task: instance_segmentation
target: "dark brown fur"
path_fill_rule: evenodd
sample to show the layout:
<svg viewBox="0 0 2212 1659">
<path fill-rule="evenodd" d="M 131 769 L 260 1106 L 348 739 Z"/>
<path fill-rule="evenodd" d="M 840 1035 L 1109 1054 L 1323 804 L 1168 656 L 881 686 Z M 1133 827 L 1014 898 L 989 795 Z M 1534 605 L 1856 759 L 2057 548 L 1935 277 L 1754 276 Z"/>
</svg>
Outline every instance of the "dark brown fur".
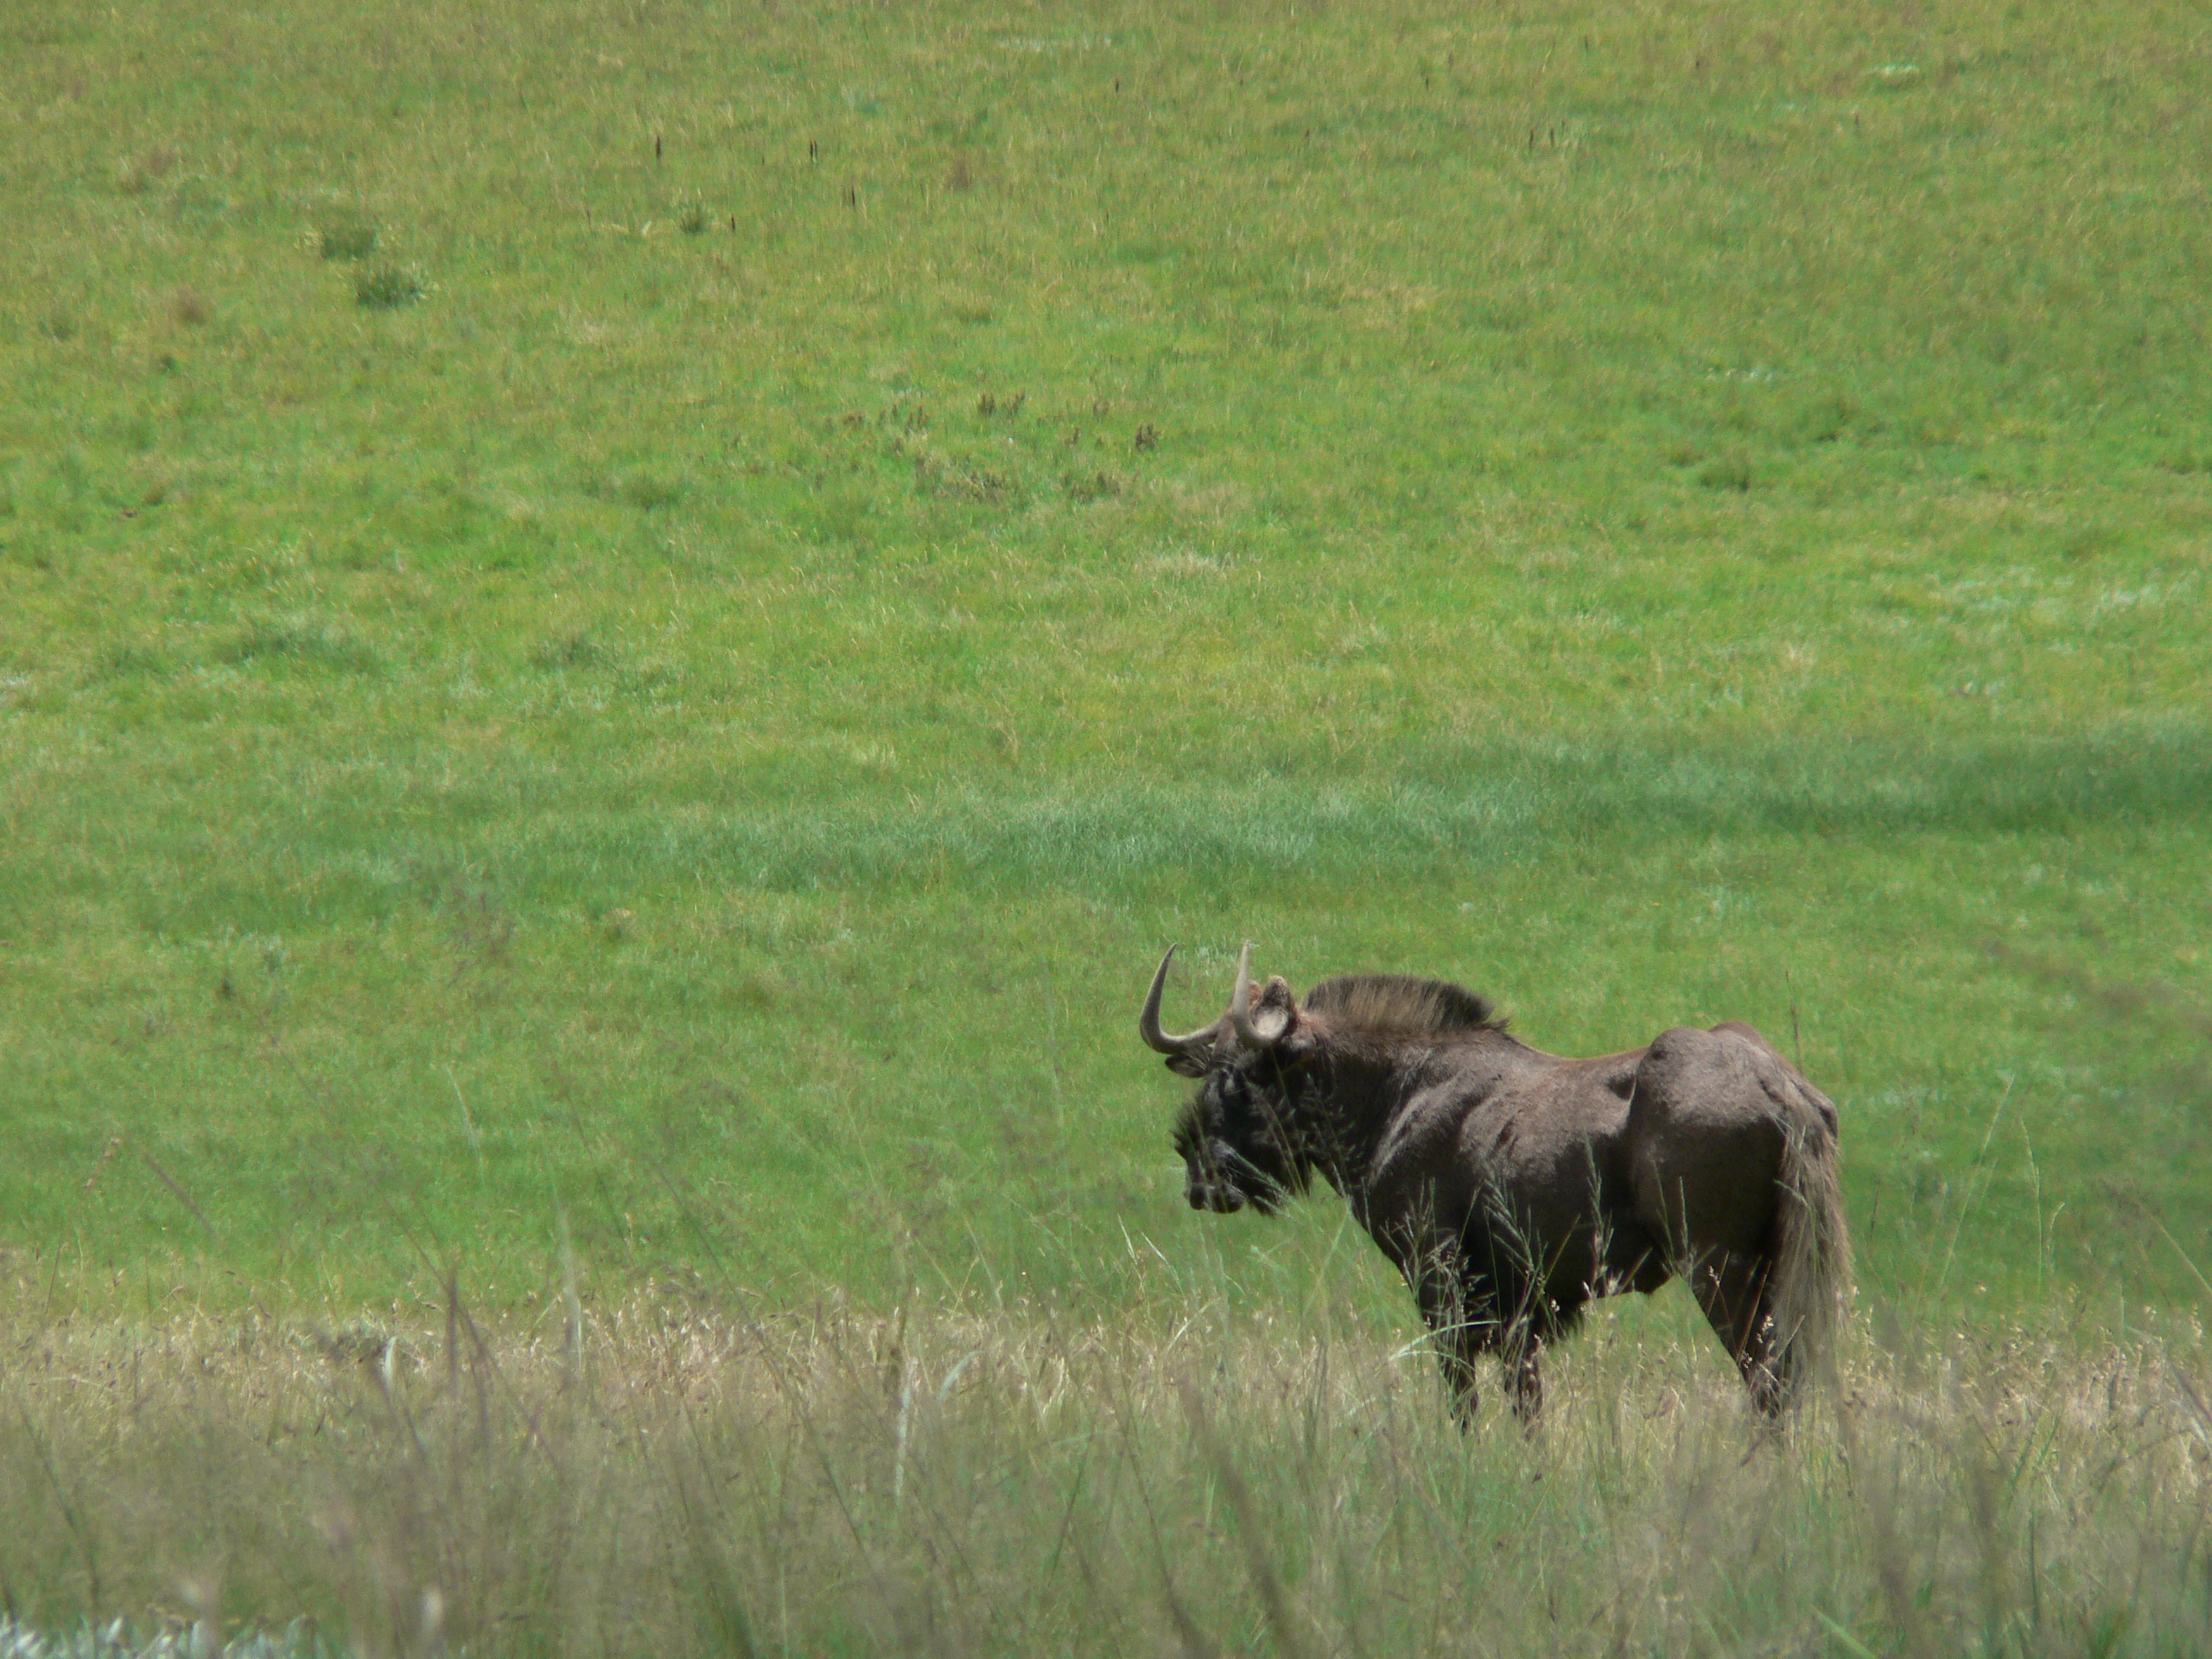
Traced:
<svg viewBox="0 0 2212 1659">
<path fill-rule="evenodd" d="M 1192 1205 L 1224 1213 L 1250 1204 L 1268 1213 L 1319 1175 L 1332 1185 L 1406 1279 L 1433 1332 L 1461 1414 L 1473 1412 L 1477 1356 L 1499 1354 L 1523 1419 L 1540 1408 L 1541 1347 L 1573 1327 L 1589 1299 L 1627 1290 L 1647 1292 L 1683 1274 L 1763 1411 L 1779 1413 L 1823 1355 L 1848 1287 L 1848 1243 L 1835 1175 L 1835 1108 L 1749 1025 L 1669 1029 L 1644 1048 L 1586 1060 L 1548 1055 L 1513 1038 L 1484 998 L 1444 982 L 1372 975 L 1326 980 L 1300 1003 L 1280 977 L 1253 991 L 1239 964 L 1245 1014 L 1179 1039 L 1158 1032 L 1158 978 L 1145 1014 L 1147 1039 L 1199 1086 L 1176 1127 Z"/>
</svg>

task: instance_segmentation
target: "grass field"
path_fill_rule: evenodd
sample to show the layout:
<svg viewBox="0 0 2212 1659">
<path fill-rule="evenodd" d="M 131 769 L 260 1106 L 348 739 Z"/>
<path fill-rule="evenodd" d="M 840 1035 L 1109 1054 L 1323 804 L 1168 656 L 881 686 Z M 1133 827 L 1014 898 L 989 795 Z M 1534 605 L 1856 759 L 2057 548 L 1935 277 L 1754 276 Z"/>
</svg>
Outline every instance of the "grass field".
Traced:
<svg viewBox="0 0 2212 1659">
<path fill-rule="evenodd" d="M 2205 1642 L 2203 1272 L 2212 1271 L 2212 616 L 2210 28 L 2190 5 L 1162 7 L 296 4 L 276 11 L 136 3 L 0 10 L 0 1654 L 85 1617 L 276 1626 L 301 1614 L 365 1651 L 1473 1651 L 2192 1653 Z M 1212 1015 L 1243 939 L 1295 983 L 1360 967 L 1452 976 L 1500 998 L 1529 1040 L 1567 1052 L 1630 1047 L 1671 1023 L 1753 1020 L 1839 1101 L 1863 1294 L 1842 1412 L 1751 1458 L 1719 1355 L 1672 1294 L 1605 1319 L 1567 1357 L 1547 1441 L 1445 1428 L 1402 1290 L 1323 1204 L 1274 1225 L 1192 1216 L 1167 1149 L 1176 1085 L 1133 1034 L 1147 973 L 1179 941 L 1170 1023 Z"/>
<path fill-rule="evenodd" d="M 1117 1295 L 1068 1268 L 1126 1228 L 1184 1261 L 1201 1235 L 1163 1168 L 1171 1090 L 1128 1032 L 1148 964 L 1181 939 L 1180 1007 L 1211 1013 L 1239 938 L 1298 982 L 1356 966 L 1450 974 L 1500 995 L 1541 1045 L 1602 1051 L 1686 1020 L 1753 1019 L 1840 1098 L 1869 1284 L 2039 1305 L 2069 1289 L 2193 1297 L 2212 1230 L 2205 1106 L 2208 526 L 2212 526 L 2202 21 L 2190 8 L 1351 9 L 707 10 L 622 6 L 17 10 L 4 19 L 0 448 L 0 1028 L 8 1059 L 0 1232 L 20 1277 L 64 1304 L 381 1302 L 460 1258 L 498 1304 L 538 1305 L 563 1233 L 608 1287 L 734 1258 L 747 1283 L 886 1299 L 916 1283 Z M 1221 1229 L 1232 1256 L 1325 1234 Z"/>
</svg>

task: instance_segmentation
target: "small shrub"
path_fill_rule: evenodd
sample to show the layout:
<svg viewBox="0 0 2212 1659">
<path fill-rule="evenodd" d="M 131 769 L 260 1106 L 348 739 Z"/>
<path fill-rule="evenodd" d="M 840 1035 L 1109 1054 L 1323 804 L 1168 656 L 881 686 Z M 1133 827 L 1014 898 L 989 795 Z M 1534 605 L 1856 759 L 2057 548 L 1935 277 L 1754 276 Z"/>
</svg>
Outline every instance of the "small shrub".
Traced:
<svg viewBox="0 0 2212 1659">
<path fill-rule="evenodd" d="M 197 327 L 205 324 L 212 315 L 212 308 L 207 298 L 189 285 L 178 287 L 169 297 L 168 308 L 171 319 L 181 326 Z"/>
<path fill-rule="evenodd" d="M 419 278 L 411 272 L 396 266 L 383 266 L 363 274 L 355 286 L 358 304 L 370 309 L 394 309 L 420 300 L 424 290 Z"/>
<path fill-rule="evenodd" d="M 679 218 L 679 228 L 686 236 L 697 236 L 705 232 L 710 224 L 709 217 L 702 206 L 693 204 L 683 208 Z"/>
</svg>

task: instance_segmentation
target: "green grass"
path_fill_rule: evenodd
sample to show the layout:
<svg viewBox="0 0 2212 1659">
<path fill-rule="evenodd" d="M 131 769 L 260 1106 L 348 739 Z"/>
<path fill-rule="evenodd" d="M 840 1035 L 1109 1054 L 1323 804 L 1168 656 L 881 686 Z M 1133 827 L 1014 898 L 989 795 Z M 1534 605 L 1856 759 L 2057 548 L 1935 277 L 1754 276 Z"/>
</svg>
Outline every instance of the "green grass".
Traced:
<svg viewBox="0 0 2212 1659">
<path fill-rule="evenodd" d="M 1298 982 L 1355 967 L 1451 973 L 1503 999 L 1531 1039 L 1567 1051 L 1627 1047 L 1674 1021 L 1752 1019 L 1838 1097 L 1867 1285 L 1929 1308 L 1971 1294 L 2028 1310 L 2192 1297 L 2212 1252 L 2205 579 L 2212 497 L 2202 22 L 2189 7 L 1459 10 L 1394 3 L 1307 16 L 1258 8 L 728 11 L 656 5 L 289 9 L 280 22 L 169 5 L 0 20 L 0 1249 L 38 1306 L 378 1304 L 458 1256 L 495 1303 L 537 1304 L 567 1236 L 596 1283 L 729 1274 L 780 1296 L 1057 1293 L 1110 1307 L 1126 1288 L 1095 1267 L 1126 1233 L 1187 1264 L 1217 1241 L 1258 1287 L 1331 1273 L 1392 1298 L 1379 1262 L 1326 1250 L 1333 1218 L 1225 1227 L 1187 1215 L 1165 1161 L 1173 1088 L 1132 1036 L 1136 999 L 1160 947 L 1185 943 L 1175 1018 L 1211 1014 L 1241 938 Z"/>
</svg>

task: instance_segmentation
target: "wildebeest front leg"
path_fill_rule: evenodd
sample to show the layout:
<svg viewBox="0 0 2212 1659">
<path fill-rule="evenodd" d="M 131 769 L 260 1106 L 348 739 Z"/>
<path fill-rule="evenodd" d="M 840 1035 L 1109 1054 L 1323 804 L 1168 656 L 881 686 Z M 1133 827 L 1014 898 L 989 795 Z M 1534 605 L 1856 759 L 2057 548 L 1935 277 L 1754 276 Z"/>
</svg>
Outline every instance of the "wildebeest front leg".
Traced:
<svg viewBox="0 0 2212 1659">
<path fill-rule="evenodd" d="M 1458 1252 L 1447 1246 L 1432 1249 L 1408 1274 L 1424 1320 L 1430 1331 L 1450 1395 L 1452 1414 L 1463 1428 L 1472 1425 L 1479 1400 L 1475 1362 L 1484 1345 L 1459 1268 Z"/>
<path fill-rule="evenodd" d="M 1541 1417 L 1543 1401 L 1541 1367 L 1542 1338 L 1525 1323 L 1518 1323 L 1505 1345 L 1503 1357 L 1504 1371 L 1515 1414 L 1524 1428 L 1534 1430 Z"/>
</svg>

